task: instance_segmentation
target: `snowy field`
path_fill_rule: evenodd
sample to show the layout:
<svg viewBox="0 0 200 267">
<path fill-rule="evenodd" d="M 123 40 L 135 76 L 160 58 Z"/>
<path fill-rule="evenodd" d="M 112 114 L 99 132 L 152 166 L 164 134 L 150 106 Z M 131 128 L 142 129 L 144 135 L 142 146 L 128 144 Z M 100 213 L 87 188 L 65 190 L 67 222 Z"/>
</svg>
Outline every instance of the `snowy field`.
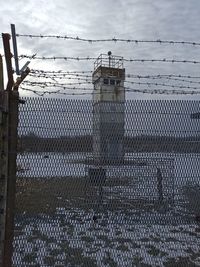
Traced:
<svg viewBox="0 0 200 267">
<path fill-rule="evenodd" d="M 65 176 L 85 176 L 85 164 L 78 163 L 90 157 L 91 157 L 91 153 L 52 153 L 46 153 L 26 153 L 18 154 L 17 162 L 25 171 L 20 175 L 27 177 L 46 177 Z M 142 159 L 155 158 L 161 159 L 162 158 L 169 158 L 174 159 L 174 168 L 175 177 L 182 177 L 188 180 L 192 180 L 198 178 L 200 174 L 200 169 L 198 168 L 200 163 L 200 154 L 184 154 L 144 153 L 146 154 L 140 153 L 135 154 L 131 153 L 124 155 L 127 159 L 131 157 L 142 158 Z M 48 155 L 48 158 L 44 157 Z"/>
<path fill-rule="evenodd" d="M 14 244 L 15 250 L 13 257 L 14 266 L 99 266 L 103 267 L 110 266 L 188 266 L 194 262 L 200 264 L 200 254 L 199 250 L 200 244 L 200 229 L 196 224 L 175 226 L 171 225 L 153 225 L 149 224 L 141 225 L 133 225 L 126 223 L 120 218 L 116 216 L 112 213 L 108 213 L 107 216 L 100 219 L 98 223 L 93 223 L 91 219 L 90 213 L 86 213 L 80 209 L 68 210 L 63 208 L 58 210 L 53 218 L 42 216 L 38 216 L 37 221 L 31 220 L 27 221 L 21 217 L 22 222 L 16 224 L 16 229 L 20 230 L 20 235 L 16 235 Z M 181 257 L 189 265 L 176 265 L 176 261 L 181 263 Z"/>
<path fill-rule="evenodd" d="M 53 214 L 44 213 L 30 214 L 26 211 L 16 214 L 13 266 L 18 267 L 32 266 L 83 267 L 102 267 L 163 266 L 200 266 L 200 226 L 192 219 L 188 220 L 181 220 L 177 213 L 177 207 L 173 210 L 159 211 L 155 209 L 148 211 L 144 209 L 138 210 L 130 206 L 129 197 L 141 190 L 139 186 L 141 177 L 152 170 L 151 175 L 155 175 L 155 168 L 148 169 L 144 166 L 138 169 L 133 166 L 125 166 L 118 168 L 109 168 L 106 175 L 111 178 L 120 175 L 127 178 L 138 178 L 133 191 L 131 186 L 127 184 L 105 189 L 107 199 L 114 201 L 117 197 L 124 201 L 127 200 L 127 210 L 116 207 L 112 210 L 104 205 L 102 210 L 95 210 L 91 204 L 86 210 L 85 205 L 75 206 L 73 196 L 69 197 L 68 193 L 58 196 L 65 199 L 65 205 L 58 205 Z M 18 175 L 20 180 L 26 179 L 22 177 L 49 179 L 53 177 L 80 177 L 84 178 L 87 172 L 87 167 L 82 163 L 84 159 L 90 156 L 89 154 L 67 154 L 40 153 L 36 154 L 23 154 L 18 156 L 18 166 L 22 167 Z M 174 159 L 174 170 L 175 193 L 187 182 L 200 183 L 199 172 L 200 155 L 194 154 L 183 155 L 145 154 L 136 154 L 136 158 L 157 158 L 158 162 L 162 157 Z M 41 187 L 41 198 L 46 195 Z M 81 195 L 78 203 L 82 204 Z M 150 164 L 155 164 L 153 159 Z M 127 158 L 134 156 L 129 154 Z M 95 214 L 97 219 L 93 220 Z"/>
</svg>

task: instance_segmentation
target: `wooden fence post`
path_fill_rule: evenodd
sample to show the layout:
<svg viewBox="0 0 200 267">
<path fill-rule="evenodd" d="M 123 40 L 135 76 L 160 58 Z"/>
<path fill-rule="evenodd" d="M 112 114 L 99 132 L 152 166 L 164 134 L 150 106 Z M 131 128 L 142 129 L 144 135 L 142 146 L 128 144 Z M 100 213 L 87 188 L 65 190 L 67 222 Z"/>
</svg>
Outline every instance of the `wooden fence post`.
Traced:
<svg viewBox="0 0 200 267">
<path fill-rule="evenodd" d="M 17 145 L 17 136 L 18 116 L 18 112 L 19 94 L 17 90 L 12 90 L 14 86 L 12 63 L 11 59 L 12 55 L 10 49 L 10 35 L 5 33 L 2 36 L 4 48 L 5 59 L 7 70 L 8 81 L 7 83 L 6 90 L 0 90 L 1 102 L 1 115 L 0 138 L 0 144 L 1 148 L 0 155 L 0 161 L 1 165 L 0 170 L 0 191 L 2 202 L 1 200 L 0 215 L 0 227 L 1 231 L 0 244 L 0 267 L 11 267 L 12 265 L 13 242 L 14 232 L 14 220 L 15 198 L 16 176 L 16 167 Z M 3 75 L 1 70 L 1 80 L 3 79 Z M 3 81 L 0 83 L 3 84 Z"/>
<path fill-rule="evenodd" d="M 3 67 L 2 58 L 0 54 L 0 266 L 2 266 L 3 262 L 4 247 L 5 229 L 5 219 L 6 201 L 7 181 L 6 177 L 7 173 L 7 159 L 6 155 L 8 150 L 8 144 L 5 138 L 7 134 L 7 124 L 8 126 L 7 119 L 8 119 L 7 112 L 7 95 L 6 95 L 4 90 L 3 75 Z"/>
<path fill-rule="evenodd" d="M 17 139 L 18 133 L 17 135 L 18 119 L 18 111 L 19 95 L 18 91 L 9 91 L 8 94 L 8 136 L 8 149 L 7 178 L 6 206 L 5 227 L 4 250 L 3 263 L 3 267 L 11 267 L 12 265 L 13 242 L 14 234 L 14 225 L 15 203 L 16 181 L 16 169 L 17 147 Z"/>
<path fill-rule="evenodd" d="M 3 75 L 3 68 L 2 57 L 0 54 L 0 91 L 3 90 L 4 90 L 4 83 L 3 80 L 4 82 Z"/>
<path fill-rule="evenodd" d="M 3 72 L 2 59 L 0 56 L 0 128 L 0 267 L 11 267 L 12 265 L 13 244 L 14 234 L 14 222 L 15 206 L 16 184 L 16 176 L 17 166 L 16 167 L 18 135 L 17 131 L 18 125 L 18 114 L 19 96 L 18 89 L 20 84 L 26 77 L 30 71 L 28 67 L 22 72 L 20 77 L 18 77 L 15 83 L 13 77 L 12 60 L 11 62 L 12 55 L 10 49 L 10 35 L 4 32 L 2 35 L 7 73 L 8 80 L 6 90 L 4 90 L 3 79 Z"/>
</svg>

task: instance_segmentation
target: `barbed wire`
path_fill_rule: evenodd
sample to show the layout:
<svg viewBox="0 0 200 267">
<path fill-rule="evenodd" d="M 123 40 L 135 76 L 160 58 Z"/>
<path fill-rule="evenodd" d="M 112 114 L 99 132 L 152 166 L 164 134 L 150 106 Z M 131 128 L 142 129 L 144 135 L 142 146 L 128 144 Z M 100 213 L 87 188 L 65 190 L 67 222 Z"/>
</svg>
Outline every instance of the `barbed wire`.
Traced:
<svg viewBox="0 0 200 267">
<path fill-rule="evenodd" d="M 183 85 L 179 85 L 169 84 L 161 83 L 145 82 L 125 81 L 127 83 L 141 85 L 146 85 L 150 87 L 151 86 L 155 86 L 170 87 L 172 88 L 187 89 L 200 90 L 200 87 L 187 86 Z"/>
<path fill-rule="evenodd" d="M 166 77 L 161 79 L 166 79 L 172 81 L 170 80 L 175 81 L 183 82 L 191 84 L 200 84 L 200 81 L 194 81 L 182 79 L 170 77 Z"/>
<path fill-rule="evenodd" d="M 118 42 L 131 43 L 138 44 L 143 43 L 162 44 L 175 45 L 175 44 L 195 46 L 200 46 L 200 42 L 192 41 L 184 41 L 164 40 L 159 40 L 161 39 L 154 40 L 150 40 L 132 39 L 116 38 L 114 37 L 112 38 L 98 39 L 82 38 L 78 36 L 75 37 L 66 35 L 52 35 L 34 34 L 16 34 L 17 37 L 39 38 L 51 38 L 56 39 L 71 40 L 91 43 L 106 42 L 112 42 L 116 43 Z"/>
<path fill-rule="evenodd" d="M 89 84 L 89 85 L 93 84 L 92 81 L 86 81 L 86 79 L 83 83 L 83 81 L 70 83 L 56 83 L 48 81 L 49 82 L 41 82 L 29 81 L 25 81 L 22 83 L 31 86 L 37 86 L 42 88 L 51 87 L 63 87 L 63 89 L 67 86 L 82 85 Z M 200 90 L 200 87 L 187 86 L 183 85 L 167 84 L 163 83 L 147 82 L 126 81 L 125 81 L 125 83 L 127 83 L 137 85 L 144 85 L 149 87 L 154 86 L 158 86 L 172 88 L 185 89 Z M 94 88 L 90 89 L 93 90 L 93 89 Z M 77 89 L 79 89 L 78 87 Z M 81 90 L 81 87 L 80 88 Z M 125 88 L 126 90 L 126 87 Z"/>
<path fill-rule="evenodd" d="M 87 81 L 92 80 L 92 76 L 90 75 L 74 74 L 66 74 L 59 76 L 61 75 L 51 74 L 42 74 L 36 75 L 38 74 L 31 74 L 30 72 L 29 77 L 30 77 L 46 79 L 51 79 L 68 80 L 82 80 Z"/>
<path fill-rule="evenodd" d="M 175 95 L 193 95 L 200 94 L 200 91 L 194 91 L 176 90 L 164 90 L 160 89 L 156 90 L 144 89 L 135 89 L 126 87 L 126 92 L 140 93 L 147 94 L 156 94 Z M 47 94 L 51 95 L 53 94 L 66 95 L 70 96 L 87 95 L 98 95 L 102 93 L 95 92 L 75 92 L 77 93 L 71 92 L 64 92 L 60 90 L 52 91 L 47 91 L 49 90 L 43 91 L 35 90 L 21 86 L 20 87 L 21 90 L 30 92 L 35 94 L 39 96 L 43 96 Z M 82 90 L 89 90 L 91 91 L 91 88 L 77 88 L 81 91 Z M 73 90 L 76 88 L 66 88 L 65 86 L 65 89 Z M 105 94 L 110 94 L 110 92 L 105 92 Z"/>
<path fill-rule="evenodd" d="M 84 61 L 88 61 L 92 60 L 93 61 L 97 59 L 96 57 L 89 57 L 91 56 L 83 57 L 76 57 L 58 56 L 53 56 L 49 57 L 32 55 L 21 55 L 20 54 L 19 59 L 28 58 L 28 59 L 45 60 L 63 60 L 68 61 L 66 60 Z M 145 62 L 149 62 L 154 63 L 152 62 L 174 63 L 185 63 L 196 64 L 200 64 L 200 61 L 192 60 L 188 60 L 182 59 L 184 60 L 168 59 L 165 58 L 161 59 L 130 59 L 124 58 L 120 60 L 126 62 L 139 62 L 143 63 Z M 102 60 L 107 60 L 107 58 L 102 58 Z"/>
<path fill-rule="evenodd" d="M 50 73 L 30 73 L 29 76 L 36 78 L 51 79 L 56 81 L 57 79 L 60 80 L 71 80 L 88 81 L 92 79 L 92 75 L 81 74 L 71 73 L 62 74 L 56 73 L 48 74 Z M 184 77 L 192 79 L 200 79 L 200 75 L 199 77 L 195 76 L 177 75 L 168 74 L 164 75 L 160 74 L 156 75 L 140 75 L 128 74 L 124 76 L 126 77 L 124 78 L 137 79 L 153 79 L 151 80 L 162 79 L 171 80 L 181 82 L 179 81 L 184 82 L 192 84 L 200 84 L 200 81 L 195 81 L 183 79 L 180 79 L 180 77 Z"/>
<path fill-rule="evenodd" d="M 26 88 L 22 86 L 20 86 L 20 88 L 21 90 L 30 92 L 35 94 L 39 96 L 43 96 L 48 94 L 50 95 L 54 94 L 67 95 L 71 96 L 86 95 L 91 95 L 91 93 L 87 93 L 85 92 L 81 93 L 81 92 L 76 93 L 68 92 L 61 92 L 61 90 L 51 91 L 46 91 L 48 90 L 44 91 L 35 90 L 28 88 Z M 66 89 L 70 89 L 70 90 L 74 88 L 64 88 Z"/>
<path fill-rule="evenodd" d="M 59 76 L 61 75 L 53 74 L 34 74 L 30 73 L 29 75 L 30 77 L 46 79 L 51 79 L 55 81 L 58 80 L 69 80 L 88 81 L 92 81 L 92 77 L 91 75 L 77 74 L 66 74 Z M 155 77 L 135 75 L 131 75 L 127 74 L 129 75 L 125 75 L 125 78 L 136 79 L 155 80 L 162 79 L 166 79 L 166 80 L 182 82 L 192 84 L 200 84 L 200 81 L 195 81 L 177 78 L 165 76 L 162 77 L 161 75 L 155 76 Z M 126 81 L 124 82 L 128 82 L 130 81 Z M 111 75 L 110 77 L 112 77 Z M 109 79 L 109 76 L 108 77 Z"/>
<path fill-rule="evenodd" d="M 96 57 L 92 57 L 88 56 L 84 57 L 77 57 L 61 56 L 53 56 L 49 57 L 43 56 L 36 56 L 36 54 L 32 55 L 22 55 L 24 54 L 20 55 L 19 54 L 18 58 L 21 59 L 25 58 L 30 59 L 48 60 L 74 60 L 78 61 L 93 60 L 93 61 L 97 59 Z"/>
<path fill-rule="evenodd" d="M 22 83 L 30 86 L 38 86 L 42 88 L 49 87 L 62 87 L 64 88 L 67 84 L 67 86 L 72 85 L 72 86 L 75 85 L 79 85 L 92 84 L 92 82 L 90 81 L 79 82 L 65 83 L 61 83 L 45 82 L 25 81 Z"/>
<path fill-rule="evenodd" d="M 145 75 L 135 74 L 126 74 L 126 77 L 130 78 L 134 77 L 143 78 L 159 78 L 170 77 L 181 78 L 196 79 L 200 79 L 200 76 L 185 75 L 181 74 L 149 74 Z M 31 69 L 31 74 L 43 73 L 44 74 L 50 73 L 51 74 L 69 75 L 72 74 L 77 75 L 87 73 L 91 73 L 95 72 L 93 70 L 83 71 L 66 71 L 62 70 L 54 71 L 47 71 L 39 69 Z M 88 77 L 92 77 L 90 76 L 88 75 Z"/>
<path fill-rule="evenodd" d="M 130 78 L 134 77 L 143 78 L 169 78 L 167 77 L 172 78 L 180 78 L 195 79 L 200 79 L 200 76 L 185 75 L 179 74 L 155 74 L 143 75 L 127 74 L 126 77 Z"/>
<path fill-rule="evenodd" d="M 48 73 L 57 74 L 55 73 L 64 74 L 79 74 L 90 73 L 94 72 L 92 70 L 84 71 L 67 71 L 61 70 L 55 71 L 47 70 L 35 69 L 31 69 L 31 73 Z"/>
</svg>

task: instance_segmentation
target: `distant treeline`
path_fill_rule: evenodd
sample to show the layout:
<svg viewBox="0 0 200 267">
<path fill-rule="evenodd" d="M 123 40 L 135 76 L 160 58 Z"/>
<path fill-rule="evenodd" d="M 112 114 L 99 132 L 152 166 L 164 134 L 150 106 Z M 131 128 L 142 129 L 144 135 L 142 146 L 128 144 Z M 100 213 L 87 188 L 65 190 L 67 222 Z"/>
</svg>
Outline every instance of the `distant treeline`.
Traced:
<svg viewBox="0 0 200 267">
<path fill-rule="evenodd" d="M 191 137 L 183 138 L 152 136 L 147 136 L 129 137 L 125 136 L 124 139 L 124 144 L 125 152 L 164 152 L 171 153 L 169 152 L 184 153 L 200 153 L 200 137 Z M 19 143 L 18 141 L 20 151 L 41 152 L 92 152 L 92 135 L 78 136 L 66 136 L 55 138 L 44 138 L 34 135 L 27 135 L 19 137 Z"/>
</svg>

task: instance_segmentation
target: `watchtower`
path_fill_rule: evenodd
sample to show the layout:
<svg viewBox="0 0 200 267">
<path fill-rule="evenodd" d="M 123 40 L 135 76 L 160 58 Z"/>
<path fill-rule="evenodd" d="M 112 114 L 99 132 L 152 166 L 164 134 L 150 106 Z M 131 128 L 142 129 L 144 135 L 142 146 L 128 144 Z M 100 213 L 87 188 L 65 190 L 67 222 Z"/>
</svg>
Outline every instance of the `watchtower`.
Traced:
<svg viewBox="0 0 200 267">
<path fill-rule="evenodd" d="M 124 146 L 123 142 L 124 136 L 124 114 L 125 92 L 124 84 L 125 76 L 125 70 L 123 66 L 123 58 L 118 56 L 113 56 L 111 52 L 108 52 L 108 55 L 102 54 L 98 57 L 94 64 L 93 81 L 94 86 L 93 95 L 93 151 L 95 159 L 104 163 L 109 161 L 116 162 L 122 161 L 124 156 Z"/>
</svg>

